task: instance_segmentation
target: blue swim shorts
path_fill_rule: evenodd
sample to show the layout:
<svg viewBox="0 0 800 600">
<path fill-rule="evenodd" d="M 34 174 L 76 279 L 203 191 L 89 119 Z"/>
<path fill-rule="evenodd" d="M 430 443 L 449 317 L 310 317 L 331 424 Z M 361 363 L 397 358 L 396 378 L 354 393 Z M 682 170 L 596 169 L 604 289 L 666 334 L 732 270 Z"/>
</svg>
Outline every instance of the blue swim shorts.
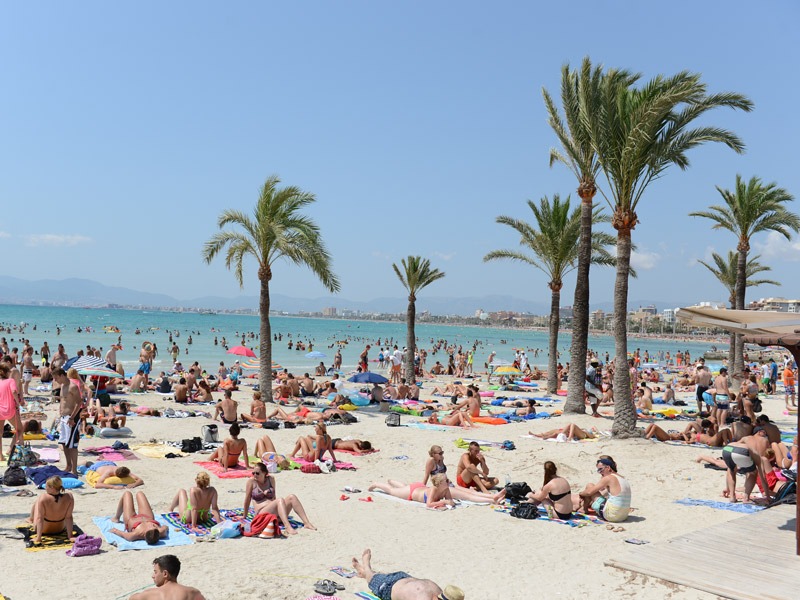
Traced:
<svg viewBox="0 0 800 600">
<path fill-rule="evenodd" d="M 400 571 L 386 574 L 376 573 L 369 582 L 369 587 L 372 592 L 382 600 L 391 600 L 391 594 L 393 586 L 402 579 L 412 577 L 408 573 Z"/>
</svg>

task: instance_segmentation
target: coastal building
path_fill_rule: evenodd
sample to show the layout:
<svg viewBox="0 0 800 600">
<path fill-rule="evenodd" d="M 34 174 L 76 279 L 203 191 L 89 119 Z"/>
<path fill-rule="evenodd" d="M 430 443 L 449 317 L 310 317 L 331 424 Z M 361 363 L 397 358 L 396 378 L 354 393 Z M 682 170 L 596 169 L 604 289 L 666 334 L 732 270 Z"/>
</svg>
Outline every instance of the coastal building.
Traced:
<svg viewBox="0 0 800 600">
<path fill-rule="evenodd" d="M 789 299 L 778 297 L 772 297 L 770 298 L 763 298 L 757 301 L 751 302 L 748 306 L 749 309 L 753 310 L 777 312 L 796 313 L 800 313 L 800 299 Z"/>
<path fill-rule="evenodd" d="M 333 317 L 337 316 L 337 308 L 335 307 L 325 307 L 322 311 L 322 315 L 325 317 Z"/>
<path fill-rule="evenodd" d="M 604 311 L 600 309 L 590 312 L 590 326 L 593 328 L 597 328 L 599 329 L 605 326 L 606 315 Z"/>
</svg>

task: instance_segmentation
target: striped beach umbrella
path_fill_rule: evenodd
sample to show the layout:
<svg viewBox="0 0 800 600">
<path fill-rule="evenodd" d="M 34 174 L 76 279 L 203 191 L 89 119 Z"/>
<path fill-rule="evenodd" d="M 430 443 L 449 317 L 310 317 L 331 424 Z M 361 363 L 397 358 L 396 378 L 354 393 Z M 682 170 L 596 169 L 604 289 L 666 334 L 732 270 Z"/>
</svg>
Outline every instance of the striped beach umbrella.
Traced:
<svg viewBox="0 0 800 600">
<path fill-rule="evenodd" d="M 242 368 L 252 370 L 256 370 L 260 369 L 260 363 L 259 359 L 255 358 L 241 363 Z M 284 368 L 280 364 L 273 362 L 272 365 L 272 370 L 281 370 Z"/>
<path fill-rule="evenodd" d="M 107 368 L 108 364 L 104 359 L 92 356 L 81 356 L 70 360 L 64 365 L 65 369 L 74 368 L 80 372 L 81 369 L 98 368 Z"/>
</svg>

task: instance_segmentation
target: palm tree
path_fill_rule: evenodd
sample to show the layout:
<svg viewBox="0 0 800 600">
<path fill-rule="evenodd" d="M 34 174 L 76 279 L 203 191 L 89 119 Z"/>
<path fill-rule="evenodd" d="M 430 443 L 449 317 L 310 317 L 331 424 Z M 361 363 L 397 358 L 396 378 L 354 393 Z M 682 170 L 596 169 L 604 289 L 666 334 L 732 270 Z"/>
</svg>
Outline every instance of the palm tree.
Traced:
<svg viewBox="0 0 800 600">
<path fill-rule="evenodd" d="M 218 227 L 223 230 L 215 234 L 204 244 L 203 259 L 209 264 L 226 246 L 225 260 L 227 269 L 233 268 L 236 279 L 243 286 L 244 258 L 249 257 L 254 258 L 258 265 L 258 276 L 260 283 L 260 365 L 259 386 L 264 397 L 272 398 L 272 339 L 270 317 L 270 295 L 269 284 L 272 279 L 274 266 L 279 259 L 285 259 L 294 264 L 308 267 L 329 291 L 336 292 L 340 289 L 339 281 L 331 270 L 331 260 L 322 240 L 319 228 L 311 218 L 300 213 L 301 209 L 315 202 L 315 196 L 294 186 L 279 188 L 280 179 L 274 175 L 268 178 L 263 186 L 252 216 L 233 209 L 226 209 L 218 216 Z M 237 226 L 239 230 L 224 230 L 227 225 Z"/>
<path fill-rule="evenodd" d="M 549 346 L 547 387 L 549 394 L 557 391 L 557 353 L 560 322 L 560 296 L 565 275 L 576 268 L 579 250 L 578 242 L 581 234 L 582 206 L 570 212 L 570 200 L 569 195 L 563 203 L 556 193 L 551 202 L 546 196 L 541 199 L 538 206 L 529 199 L 528 204 L 534 216 L 536 227 L 524 221 L 506 216 L 498 216 L 495 222 L 512 227 L 520 236 L 520 245 L 533 254 L 515 250 L 495 250 L 484 256 L 484 262 L 500 259 L 510 259 L 528 264 L 544 272 L 549 278 L 548 286 L 551 291 L 551 308 L 549 326 Z M 592 237 L 592 262 L 604 265 L 614 265 L 614 258 L 606 248 L 614 243 L 613 237 L 604 232 L 595 232 Z M 592 223 L 608 222 L 608 218 L 593 206 Z M 579 389 L 584 390 L 582 382 Z M 581 403 L 585 402 L 581 394 Z"/>
<path fill-rule="evenodd" d="M 727 230 L 737 236 L 738 242 L 737 247 L 738 255 L 735 292 L 735 309 L 744 309 L 747 283 L 747 258 L 750 247 L 750 241 L 755 234 L 765 232 L 777 232 L 789 240 L 792 232 L 797 233 L 800 228 L 800 217 L 786 208 L 785 203 L 792 201 L 793 197 L 789 192 L 773 183 L 763 184 L 758 177 L 752 177 L 747 183 L 737 173 L 735 189 L 731 191 L 716 186 L 725 204 L 712 206 L 706 211 L 691 212 L 690 216 L 707 218 L 714 222 L 713 228 Z M 736 335 L 733 359 L 733 376 L 739 378 L 743 372 L 743 339 L 741 335 Z"/>
<path fill-rule="evenodd" d="M 725 129 L 705 125 L 693 127 L 695 120 L 714 108 L 727 107 L 749 111 L 753 108 L 751 101 L 742 95 L 734 93 L 709 94 L 699 75 L 682 72 L 671 77 L 657 76 L 641 87 L 612 85 L 601 81 L 601 100 L 599 110 L 589 116 L 593 142 L 612 198 L 607 198 L 613 210 L 612 225 L 617 231 L 617 267 L 614 296 L 615 371 L 614 376 L 615 414 L 612 432 L 621 438 L 635 433 L 636 417 L 627 362 L 627 317 L 628 281 L 631 252 L 631 233 L 638 222 L 636 210 L 649 184 L 663 175 L 672 164 L 684 170 L 690 165 L 686 154 L 689 150 L 706 142 L 721 142 L 738 153 L 743 152 L 744 144 L 735 134 Z"/>
<path fill-rule="evenodd" d="M 714 275 L 730 294 L 728 299 L 731 308 L 735 308 L 736 300 L 735 296 L 738 271 L 738 253 L 729 251 L 726 259 L 716 253 L 712 253 L 713 266 L 702 260 L 698 261 Z M 756 287 L 762 285 L 772 285 L 781 286 L 778 281 L 764 279 L 751 279 L 759 273 L 771 271 L 771 267 L 759 263 L 760 254 L 748 259 L 746 270 L 746 287 Z M 728 364 L 733 366 L 735 351 L 735 334 L 730 334 L 730 343 Z"/>
<path fill-rule="evenodd" d="M 573 368 L 569 371 L 568 394 L 564 408 L 565 412 L 582 413 L 586 411 L 583 393 L 585 373 L 583 367 L 588 350 L 589 309 L 590 303 L 589 277 L 591 257 L 593 199 L 597 191 L 596 178 L 600 167 L 594 147 L 586 116 L 599 110 L 600 100 L 600 82 L 604 77 L 620 86 L 628 86 L 633 81 L 630 74 L 623 71 L 611 70 L 604 76 L 602 65 L 593 67 L 589 58 L 585 57 L 579 70 L 570 70 L 568 63 L 562 67 L 561 80 L 561 100 L 563 118 L 547 90 L 542 91 L 548 115 L 548 122 L 559 140 L 560 149 L 550 149 L 550 167 L 557 162 L 564 163 L 578 180 L 577 193 L 581 200 L 581 227 L 578 250 L 577 273 L 573 305 L 571 356 Z"/>
<path fill-rule="evenodd" d="M 416 301 L 418 292 L 437 280 L 443 278 L 446 274 L 436 269 L 431 269 L 430 261 L 419 256 L 410 256 L 401 260 L 402 271 L 396 263 L 392 265 L 397 276 L 408 292 L 408 303 L 406 319 L 407 327 L 407 338 L 405 360 L 405 371 L 407 381 L 412 384 L 415 382 L 414 360 L 416 347 L 415 340 Z"/>
</svg>

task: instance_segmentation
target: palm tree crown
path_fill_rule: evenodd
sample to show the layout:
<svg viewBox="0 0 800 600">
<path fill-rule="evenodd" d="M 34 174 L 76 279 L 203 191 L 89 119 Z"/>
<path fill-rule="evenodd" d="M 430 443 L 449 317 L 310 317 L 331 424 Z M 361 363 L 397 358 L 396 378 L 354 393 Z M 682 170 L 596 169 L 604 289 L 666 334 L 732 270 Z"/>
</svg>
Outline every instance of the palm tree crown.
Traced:
<svg viewBox="0 0 800 600">
<path fill-rule="evenodd" d="M 272 279 L 274 265 L 280 259 L 285 259 L 294 264 L 308 267 L 329 291 L 336 292 L 341 288 L 339 282 L 331 269 L 331 259 L 322 240 L 319 228 L 313 220 L 298 211 L 316 201 L 314 195 L 293 186 L 278 188 L 279 178 L 273 175 L 268 178 L 262 188 L 252 216 L 237 210 L 225 209 L 218 218 L 218 226 L 222 231 L 217 232 L 205 243 L 202 255 L 208 264 L 225 248 L 225 264 L 228 269 L 232 269 L 240 287 L 244 282 L 244 263 L 247 256 L 257 261 L 260 286 L 260 362 L 262 366 L 259 377 L 260 391 L 266 398 L 271 396 L 272 337 L 269 316 L 270 306 L 269 283 Z M 239 230 L 222 229 L 229 225 L 234 226 Z"/>
<path fill-rule="evenodd" d="M 728 250 L 727 259 L 716 253 L 712 253 L 713 266 L 702 260 L 697 261 L 711 272 L 729 293 L 729 300 L 731 307 L 735 309 L 735 294 L 738 266 L 738 253 Z M 780 282 L 767 279 L 752 279 L 759 273 L 771 271 L 771 267 L 758 262 L 760 255 L 748 259 L 746 270 L 746 287 L 756 287 L 762 285 L 772 285 L 781 286 Z"/>
<path fill-rule="evenodd" d="M 407 382 L 414 384 L 415 380 L 414 360 L 416 345 L 415 326 L 417 293 L 432 283 L 444 277 L 445 273 L 436 269 L 432 269 L 429 259 L 411 255 L 401 260 L 402 270 L 397 264 L 393 263 L 393 268 L 399 280 L 408 292 L 408 304 L 406 321 L 407 325 L 407 339 L 405 359 L 405 370 Z"/>
</svg>

